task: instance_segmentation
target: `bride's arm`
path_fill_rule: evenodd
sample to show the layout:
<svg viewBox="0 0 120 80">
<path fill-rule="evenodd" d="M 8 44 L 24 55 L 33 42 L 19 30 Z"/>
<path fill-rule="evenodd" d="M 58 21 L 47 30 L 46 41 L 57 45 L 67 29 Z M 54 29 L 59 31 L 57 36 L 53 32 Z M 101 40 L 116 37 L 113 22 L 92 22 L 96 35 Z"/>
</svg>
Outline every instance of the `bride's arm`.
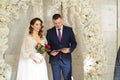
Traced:
<svg viewBox="0 0 120 80">
<path fill-rule="evenodd" d="M 39 54 L 34 52 L 34 47 L 31 41 L 30 37 L 26 37 L 23 42 L 21 50 L 21 53 L 24 58 L 31 59 L 37 63 L 40 63 L 42 58 L 42 56 L 41 55 L 37 55 L 38 56 L 40 57 L 37 57 L 36 58 L 36 54 Z"/>
<path fill-rule="evenodd" d="M 36 63 L 41 63 L 42 62 L 42 58 L 40 58 L 32 54 L 30 54 L 29 57 Z"/>
</svg>

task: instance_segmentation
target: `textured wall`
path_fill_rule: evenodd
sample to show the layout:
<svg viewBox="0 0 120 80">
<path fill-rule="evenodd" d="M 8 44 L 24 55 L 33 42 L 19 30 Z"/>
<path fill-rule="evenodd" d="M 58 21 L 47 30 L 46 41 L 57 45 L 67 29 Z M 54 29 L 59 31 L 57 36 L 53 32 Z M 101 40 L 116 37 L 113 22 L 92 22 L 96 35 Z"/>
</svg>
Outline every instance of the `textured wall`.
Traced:
<svg viewBox="0 0 120 80">
<path fill-rule="evenodd" d="M 120 46 L 120 0 L 118 0 L 118 25 L 119 23 L 118 28 L 118 46 Z"/>
<path fill-rule="evenodd" d="M 117 18 L 116 13 L 116 1 L 114 0 L 102 0 L 98 1 L 96 0 L 97 2 L 98 11 L 100 12 L 100 24 L 102 28 L 103 38 L 104 36 L 105 49 L 106 61 L 107 59 L 106 64 L 106 70 L 104 74 L 103 75 L 104 79 L 107 80 L 113 80 L 114 67 L 116 56 L 116 51 L 117 47 L 116 45 L 117 41 L 116 43 L 117 39 L 116 41 L 117 36 L 116 34 L 117 30 L 117 26 L 116 23 L 117 19 L 116 16 Z"/>
</svg>

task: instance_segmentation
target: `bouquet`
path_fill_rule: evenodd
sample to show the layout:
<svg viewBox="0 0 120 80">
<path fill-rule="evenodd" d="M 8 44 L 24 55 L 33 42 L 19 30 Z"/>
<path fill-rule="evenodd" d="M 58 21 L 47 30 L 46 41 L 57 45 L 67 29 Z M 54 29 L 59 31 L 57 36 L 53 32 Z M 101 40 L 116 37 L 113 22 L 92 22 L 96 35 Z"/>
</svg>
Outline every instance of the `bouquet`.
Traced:
<svg viewBox="0 0 120 80">
<path fill-rule="evenodd" d="M 49 46 L 51 45 L 45 44 L 46 45 L 41 45 L 39 42 L 35 47 L 37 51 L 37 52 L 41 54 L 49 52 L 51 47 Z"/>
</svg>

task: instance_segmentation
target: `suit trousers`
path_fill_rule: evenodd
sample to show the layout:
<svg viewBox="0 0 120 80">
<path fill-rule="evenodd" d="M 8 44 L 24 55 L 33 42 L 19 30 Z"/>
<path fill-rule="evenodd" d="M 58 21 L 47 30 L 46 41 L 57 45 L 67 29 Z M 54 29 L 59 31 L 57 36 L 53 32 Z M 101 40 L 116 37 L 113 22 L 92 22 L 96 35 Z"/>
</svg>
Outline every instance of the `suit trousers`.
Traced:
<svg viewBox="0 0 120 80">
<path fill-rule="evenodd" d="M 71 80 L 71 73 L 72 69 L 70 61 L 69 63 L 65 63 L 61 60 L 59 60 L 58 64 L 51 64 L 53 75 L 53 80 L 61 80 L 61 72 L 62 72 L 64 79 L 65 80 Z"/>
</svg>

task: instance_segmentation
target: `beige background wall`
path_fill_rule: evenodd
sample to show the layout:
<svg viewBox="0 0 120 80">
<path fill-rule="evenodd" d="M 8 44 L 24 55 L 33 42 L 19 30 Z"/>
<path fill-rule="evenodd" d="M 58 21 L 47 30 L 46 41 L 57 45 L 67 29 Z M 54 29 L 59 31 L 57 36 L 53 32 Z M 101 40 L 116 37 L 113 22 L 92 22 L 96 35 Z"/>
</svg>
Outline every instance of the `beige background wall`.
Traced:
<svg viewBox="0 0 120 80">
<path fill-rule="evenodd" d="M 107 62 L 106 63 L 106 71 L 104 75 L 103 73 L 103 78 L 106 80 L 113 80 L 114 65 L 116 56 L 116 30 L 117 32 L 116 23 L 116 4 L 115 0 L 94 0 L 95 5 L 95 9 L 100 17 L 100 27 L 102 27 L 102 31 L 104 39 L 105 47 L 105 53 Z M 10 31 L 9 36 L 8 34 L 9 39 L 8 43 L 9 47 L 5 53 L 5 58 L 6 62 L 10 64 L 12 67 L 12 79 L 10 80 L 16 80 L 16 74 L 18 62 L 20 51 L 20 49 L 23 37 L 27 33 L 29 25 L 29 21 L 34 17 L 31 16 L 33 16 L 32 12 L 32 8 L 30 8 L 27 13 L 27 14 L 22 13 L 22 10 L 21 12 L 20 19 L 15 21 L 14 24 L 9 24 Z M 76 80 L 83 80 L 83 67 L 82 50 L 84 45 L 82 45 L 81 37 L 81 33 L 79 33 L 76 37 L 78 44 L 77 48 L 74 52 L 73 57 L 73 75 L 75 79 Z M 44 22 L 45 27 L 44 31 L 45 31 L 52 26 L 48 24 L 52 23 L 51 22 L 50 20 L 47 12 L 49 8 L 48 9 L 49 5 L 52 5 L 52 0 L 46 1 L 48 0 L 44 0 L 44 5 L 48 5 L 48 6 L 44 6 L 44 15 L 47 15 L 45 16 L 44 17 Z M 50 80 L 52 80 L 52 77 L 50 65 L 48 63 L 49 76 Z M 120 40 L 120 27 L 119 28 L 119 42 Z M 46 58 L 47 64 L 48 62 L 48 55 Z M 120 20 L 120 16 L 119 14 L 119 18 Z M 120 24 L 118 25 L 120 26 Z M 120 1 L 119 2 L 120 4 Z M 45 32 L 44 33 L 45 35 Z M 119 43 L 120 45 L 120 42 Z"/>
<path fill-rule="evenodd" d="M 118 0 L 118 46 L 120 46 L 120 0 Z"/>
</svg>

